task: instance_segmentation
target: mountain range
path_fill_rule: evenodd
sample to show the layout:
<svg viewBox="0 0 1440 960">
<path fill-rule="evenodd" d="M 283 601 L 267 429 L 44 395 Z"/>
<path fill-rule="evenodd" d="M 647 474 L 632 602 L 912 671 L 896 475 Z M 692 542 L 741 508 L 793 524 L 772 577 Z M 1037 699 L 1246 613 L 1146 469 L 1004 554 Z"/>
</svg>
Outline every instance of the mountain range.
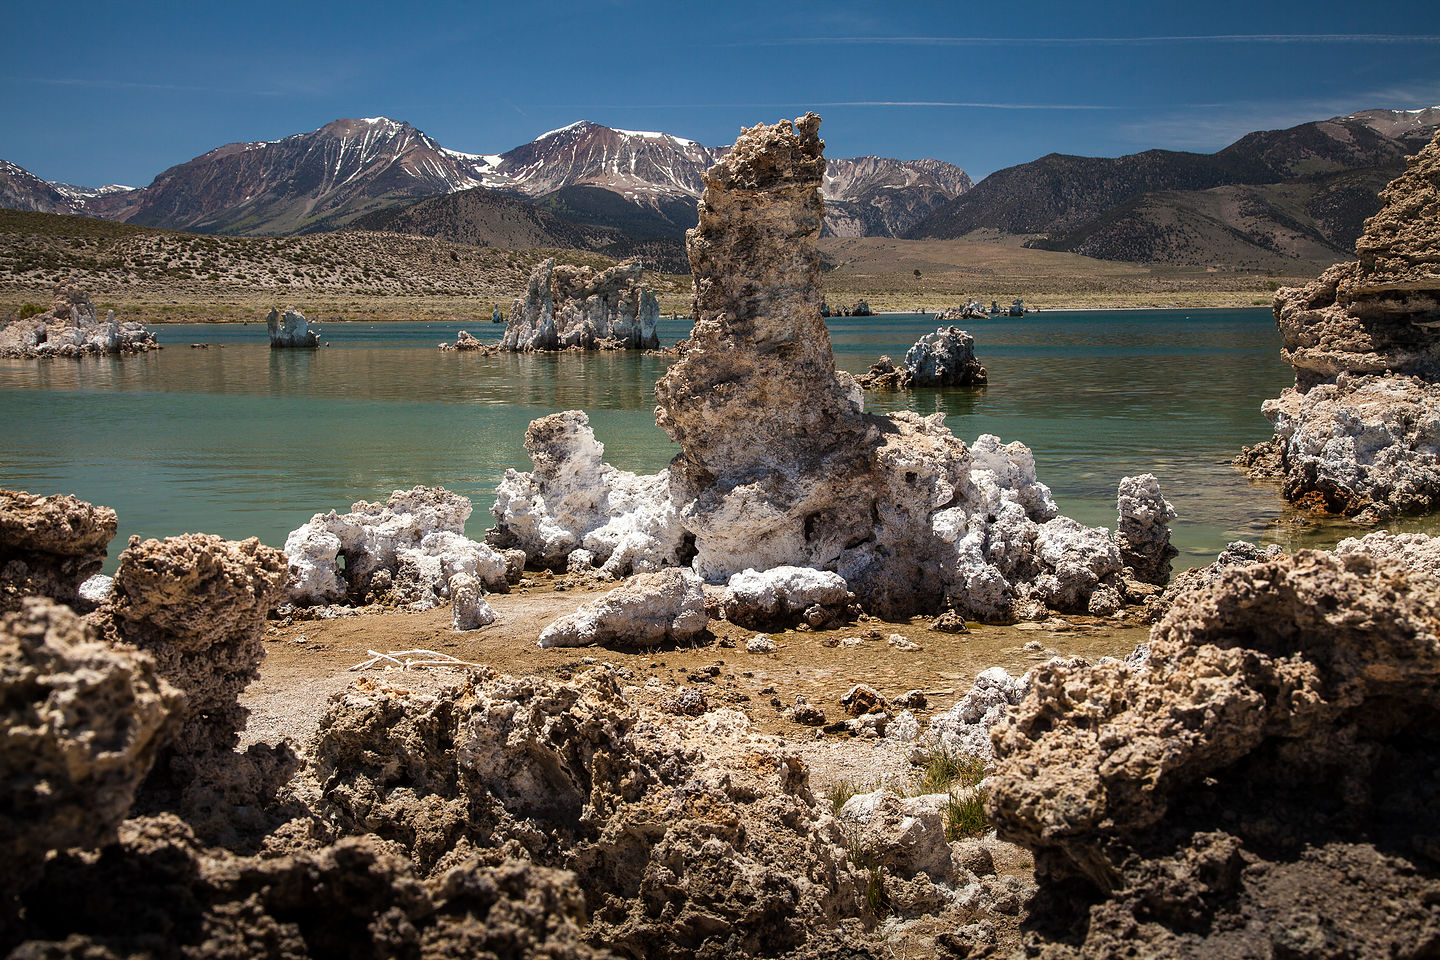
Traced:
<svg viewBox="0 0 1440 960">
<path fill-rule="evenodd" d="M 48 182 L 14 165 L 0 162 L 0 206 L 19 210 L 85 215 L 192 232 L 240 235 L 286 235 L 360 225 L 375 229 L 404 229 L 492 245 L 583 245 L 588 249 L 642 247 L 649 241 L 679 240 L 694 220 L 703 174 L 729 148 L 713 148 L 669 134 L 614 129 L 587 121 L 576 122 L 501 154 L 471 154 L 446 148 L 410 124 L 381 117 L 337 120 L 314 131 L 272 141 L 227 144 L 165 171 L 145 188 L 106 187 L 91 191 Z M 839 235 L 896 235 L 972 185 L 964 170 L 936 160 L 907 161 L 868 157 L 832 161 L 824 192 L 830 205 L 829 231 Z M 432 203 L 417 210 L 408 206 L 427 199 Z"/>
<path fill-rule="evenodd" d="M 1001 235 L 1022 237 L 1033 248 L 1071 252 L 1108 260 L 1259 268 L 1297 259 L 1324 262 L 1351 256 L 1365 219 L 1379 210 L 1378 191 L 1405 168 L 1405 157 L 1425 146 L 1440 125 L 1440 107 L 1414 111 L 1373 110 L 1278 130 L 1251 133 L 1213 154 L 1156 150 L 1115 158 L 1092 158 L 1054 154 L 995 172 L 972 189 L 940 205 L 903 234 L 910 239 L 949 239 Z"/>
<path fill-rule="evenodd" d="M 573 248 L 620 257 L 642 255 L 664 271 L 686 272 L 683 233 L 695 223 L 703 172 L 727 152 L 670 134 L 616 129 L 581 120 L 500 154 L 474 154 L 448 149 L 408 123 L 380 117 L 336 120 L 316 130 L 273 141 L 227 144 L 161 173 L 148 187 L 82 187 L 52 182 L 0 160 L 0 208 L 89 216 L 190 232 L 238 235 L 290 235 L 350 227 L 427 236 L 481 246 Z M 1440 126 L 1440 107 L 1417 111 L 1375 110 L 1248 135 L 1212 154 L 1155 150 L 1111 159 L 1052 154 L 995 172 L 975 186 L 961 168 L 939 161 L 866 157 L 829 160 L 823 187 L 826 236 L 925 239 L 988 239 L 1109 260 L 1256 270 L 1285 268 L 1349 257 L 1365 219 L 1379 209 L 1378 192 Z"/>
</svg>

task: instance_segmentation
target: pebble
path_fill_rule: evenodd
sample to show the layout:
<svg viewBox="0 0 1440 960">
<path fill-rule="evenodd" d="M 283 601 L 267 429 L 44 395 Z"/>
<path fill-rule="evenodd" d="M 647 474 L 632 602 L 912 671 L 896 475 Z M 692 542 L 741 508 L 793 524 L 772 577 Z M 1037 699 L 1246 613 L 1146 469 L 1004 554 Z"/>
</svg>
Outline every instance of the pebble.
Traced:
<svg viewBox="0 0 1440 960">
<path fill-rule="evenodd" d="M 746 644 L 746 651 L 751 654 L 765 654 L 774 653 L 776 649 L 776 645 L 773 639 L 767 634 L 761 633 L 749 639 Z"/>
</svg>

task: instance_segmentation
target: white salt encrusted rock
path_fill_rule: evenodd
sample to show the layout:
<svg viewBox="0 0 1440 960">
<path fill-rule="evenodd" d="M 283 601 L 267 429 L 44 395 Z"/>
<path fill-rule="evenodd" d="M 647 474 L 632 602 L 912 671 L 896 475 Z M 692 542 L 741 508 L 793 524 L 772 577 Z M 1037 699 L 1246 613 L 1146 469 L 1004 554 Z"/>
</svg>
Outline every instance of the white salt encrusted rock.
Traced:
<svg viewBox="0 0 1440 960">
<path fill-rule="evenodd" d="M 478 578 L 489 590 L 507 591 L 507 558 L 488 545 L 470 540 L 462 532 L 472 509 L 468 499 L 443 489 L 418 486 L 408 491 L 395 491 L 385 503 L 355 502 L 348 514 L 318 514 L 288 536 L 284 548 L 289 560 L 288 600 L 302 606 L 346 601 L 361 602 L 377 584 L 389 583 L 395 599 L 417 610 L 431 609 L 449 596 L 449 579 L 460 572 Z"/>
<path fill-rule="evenodd" d="M 1358 516 L 1360 522 L 1374 522 L 1401 513 L 1426 513 L 1440 503 L 1440 384 L 1415 376 L 1363 376 L 1341 373 L 1333 383 L 1322 383 L 1304 392 L 1288 387 L 1278 399 L 1264 401 L 1262 411 L 1273 423 L 1287 473 L 1285 488 L 1287 498 L 1298 499 L 1307 494 L 1325 503 L 1330 510 Z"/>
<path fill-rule="evenodd" d="M 791 123 L 751 128 L 706 176 L 696 229 L 686 239 L 695 281 L 695 325 L 679 359 L 656 385 L 657 423 L 681 446 L 667 473 L 642 479 L 607 466 L 581 413 L 538 419 L 526 436 L 535 471 L 506 475 L 494 509 L 498 524 L 490 543 L 524 548 L 532 562 L 558 568 L 575 548 L 590 550 L 610 575 L 682 563 L 717 585 L 744 571 L 792 567 L 834 571 L 872 614 L 903 617 L 948 606 L 976 620 L 1005 620 L 1033 594 L 1082 612 L 1096 588 L 1113 580 L 1119 557 L 1107 534 L 1071 524 L 1040 529 L 1059 514 L 1024 445 L 982 436 L 971 448 L 946 429 L 943 416 L 902 411 L 883 417 L 864 415 L 860 385 L 836 365 L 819 308 L 823 159 L 818 116 L 808 115 Z M 823 617 L 824 606 L 812 604 L 804 614 Z"/>
<path fill-rule="evenodd" d="M 935 537 L 952 546 L 942 559 L 941 573 L 949 601 L 960 614 L 988 621 L 1012 619 L 1017 615 L 1017 604 L 1028 597 L 1062 609 L 1084 611 L 1095 588 L 1111 581 L 1120 568 L 1119 553 L 1104 528 L 1088 528 L 1060 515 L 1049 488 L 1037 479 L 1033 453 L 1019 441 L 1005 444 L 992 435 L 981 435 L 970 448 L 966 481 L 956 504 L 935 513 L 932 522 Z"/>
<path fill-rule="evenodd" d="M 603 462 L 604 446 L 597 441 L 584 411 L 567 411 L 532 421 L 526 433 L 525 445 L 535 469 L 527 474 L 509 469 L 497 490 L 497 500 L 491 511 L 497 523 L 486 539 L 495 546 L 523 549 L 530 565 L 560 568 L 577 548 L 586 550 L 602 576 L 613 578 L 684 564 L 686 535 L 670 497 L 667 472 L 641 477 Z"/>
<path fill-rule="evenodd" d="M 56 285 L 50 311 L 24 320 L 0 321 L 0 357 L 26 358 L 47 357 L 76 357 L 135 353 L 161 349 L 154 334 L 137 322 L 118 322 L 112 309 L 103 322 L 97 321 L 96 312 L 86 292 L 67 283 Z"/>
<path fill-rule="evenodd" d="M 747 569 L 730 578 L 721 603 L 726 620 L 743 625 L 783 624 L 799 618 L 811 607 L 844 609 L 853 598 L 844 579 L 834 572 L 794 566 L 782 566 L 763 571 Z"/>
<path fill-rule="evenodd" d="M 579 646 L 597 643 L 617 647 L 644 647 L 670 639 L 684 640 L 703 632 L 708 625 L 702 581 L 690 570 L 671 569 L 634 576 L 601 598 L 554 622 L 543 631 L 539 639 L 540 647 Z"/>
<path fill-rule="evenodd" d="M 113 585 L 113 577 L 101 574 L 97 574 L 88 578 L 79 585 L 78 592 L 79 599 L 92 607 L 102 605 L 109 599 Z"/>
<path fill-rule="evenodd" d="M 746 644 L 746 649 L 748 653 L 755 654 L 767 654 L 775 652 L 776 648 L 776 644 L 771 636 L 767 634 L 762 633 L 756 635 L 748 640 Z"/>
<path fill-rule="evenodd" d="M 1179 552 L 1171 545 L 1169 524 L 1177 515 L 1173 507 L 1161 494 L 1158 479 L 1149 473 L 1120 480 L 1117 495 L 1118 522 L 1115 537 L 1122 564 L 1133 569 L 1136 579 L 1146 583 L 1163 586 L 1170 581 L 1171 561 Z"/>
<path fill-rule="evenodd" d="M 1019 703 L 1028 688 L 1027 677 L 1013 677 L 1003 667 L 992 667 L 980 673 L 966 695 L 948 711 L 933 718 L 925 739 L 951 754 L 976 756 L 988 759 L 992 756 L 990 729 L 1003 718 L 1008 710 Z"/>
<path fill-rule="evenodd" d="M 484 597 L 484 589 L 480 580 L 472 574 L 464 573 L 457 573 L 449 579 L 449 588 L 452 610 L 452 625 L 456 631 L 467 631 L 491 624 L 496 620 L 496 615 Z"/>
<path fill-rule="evenodd" d="M 911 711 L 903 710 L 891 719 L 887 725 L 885 733 L 886 739 L 890 739 L 905 743 L 910 743 L 919 739 L 922 732 L 918 722 Z"/>
</svg>

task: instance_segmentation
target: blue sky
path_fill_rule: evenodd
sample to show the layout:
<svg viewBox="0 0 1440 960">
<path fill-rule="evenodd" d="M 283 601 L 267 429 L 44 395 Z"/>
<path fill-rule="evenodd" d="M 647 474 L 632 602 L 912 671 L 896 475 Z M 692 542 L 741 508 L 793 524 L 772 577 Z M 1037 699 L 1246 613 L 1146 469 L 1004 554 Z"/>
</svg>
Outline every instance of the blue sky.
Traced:
<svg viewBox="0 0 1440 960">
<path fill-rule="evenodd" d="M 66 3 L 7 3 L 11 55 L 0 69 L 0 156 L 53 181 L 144 185 L 165 168 L 230 141 L 274 139 L 345 117 L 384 115 L 413 123 L 446 146 L 470 152 L 500 152 L 579 118 L 628 129 L 661 130 L 716 145 L 731 142 L 741 126 L 817 110 L 829 156 L 933 157 L 961 165 L 975 177 L 1052 152 L 1111 156 L 1153 147 L 1213 151 L 1246 133 L 1376 107 L 1407 109 L 1440 104 L 1440 2 L 1378 2 L 1088 3 L 731 2 L 401 3 L 392 2 Z"/>
</svg>

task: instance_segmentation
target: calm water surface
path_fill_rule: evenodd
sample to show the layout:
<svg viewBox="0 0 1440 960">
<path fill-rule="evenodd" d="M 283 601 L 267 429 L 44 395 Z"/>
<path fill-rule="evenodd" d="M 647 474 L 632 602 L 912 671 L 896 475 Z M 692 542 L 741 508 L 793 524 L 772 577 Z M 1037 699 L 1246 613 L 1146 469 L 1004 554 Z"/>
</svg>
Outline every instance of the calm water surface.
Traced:
<svg viewBox="0 0 1440 960">
<path fill-rule="evenodd" d="M 459 326 L 429 323 L 334 323 L 323 326 L 328 347 L 315 351 L 270 351 L 263 325 L 173 325 L 156 328 L 166 350 L 138 357 L 41 362 L 0 360 L 0 485 L 38 492 L 69 492 L 116 509 L 121 519 L 109 566 L 130 535 L 161 536 L 197 530 L 276 544 L 313 514 L 416 484 L 443 485 L 473 499 L 472 537 L 489 527 L 494 488 L 507 467 L 529 468 L 521 440 L 531 419 L 564 409 L 586 409 L 611 463 L 640 473 L 662 469 L 678 449 L 653 423 L 654 385 L 669 360 L 628 354 L 478 356 L 436 351 L 437 342 L 454 339 Z M 1116 482 L 1127 473 L 1155 472 L 1181 515 L 1173 530 L 1183 564 L 1205 561 L 1232 539 L 1328 543 L 1353 531 L 1337 526 L 1302 531 L 1275 523 L 1282 506 L 1273 488 L 1249 485 L 1228 464 L 1238 447 L 1269 435 L 1258 405 L 1291 381 L 1269 311 L 1259 310 L 1057 312 L 968 323 L 992 386 L 866 396 L 869 410 L 943 412 L 952 431 L 969 441 L 982 432 L 1029 444 L 1063 511 L 1086 523 L 1113 526 Z M 837 365 L 858 373 L 883 352 L 898 357 L 936 322 L 918 314 L 831 320 Z M 660 337 L 671 343 L 688 333 L 688 322 L 663 320 Z M 503 326 L 468 327 L 484 340 L 498 339 Z"/>
</svg>

